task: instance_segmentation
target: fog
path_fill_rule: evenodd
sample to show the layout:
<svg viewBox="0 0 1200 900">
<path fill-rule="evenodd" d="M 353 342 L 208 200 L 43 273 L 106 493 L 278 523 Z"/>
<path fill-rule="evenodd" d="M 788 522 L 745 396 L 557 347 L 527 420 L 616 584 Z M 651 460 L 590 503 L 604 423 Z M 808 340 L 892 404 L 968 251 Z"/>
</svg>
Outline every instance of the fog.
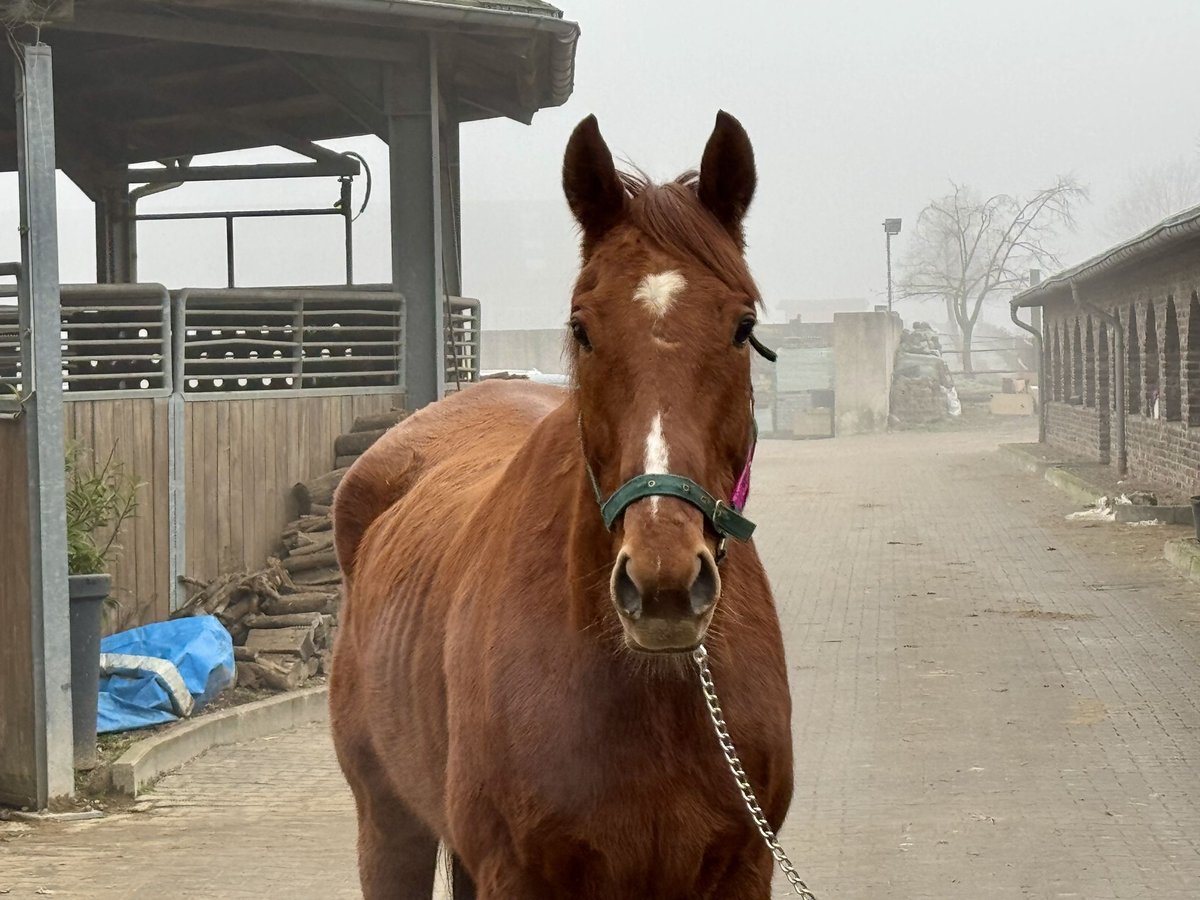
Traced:
<svg viewBox="0 0 1200 900">
<path fill-rule="evenodd" d="M 984 192 L 1028 193 L 1070 172 L 1090 188 L 1092 202 L 1079 212 L 1079 230 L 1062 244 L 1064 262 L 1079 261 L 1112 243 L 1103 218 L 1134 170 L 1200 153 L 1200 130 L 1194 94 L 1195 36 L 1200 33 L 1200 5 L 1190 2 L 1019 2 L 963 5 L 929 1 L 829 3 L 579 0 L 563 3 L 565 16 L 581 23 L 575 94 L 563 108 L 540 111 L 531 127 L 504 120 L 467 124 L 462 131 L 464 293 L 482 299 L 487 328 L 544 327 L 561 323 L 577 259 L 574 230 L 559 189 L 560 157 L 570 130 L 581 117 L 594 112 L 615 154 L 664 179 L 696 164 L 718 107 L 739 116 L 755 142 L 761 183 L 748 224 L 750 260 L 773 318 L 825 319 L 836 309 L 863 309 L 886 298 L 882 218 L 902 216 L 907 231 L 924 205 L 947 190 L 951 178 Z M 238 271 L 241 284 L 291 284 L 342 279 L 340 219 L 248 221 L 238 225 Z M 210 222 L 141 226 L 140 276 L 173 286 L 224 284 L 223 225 Z M 258 184 L 197 184 L 142 201 L 141 211 L 331 205 L 338 195 L 335 178 Z M 356 226 L 358 281 L 388 280 L 386 150 L 376 138 L 331 143 L 363 153 L 373 166 L 375 196 Z M 63 281 L 94 281 L 92 208 L 72 184 L 61 178 L 60 215 Z M 0 254 L 16 255 L 15 182 L 7 176 Z M 224 162 L 287 159 L 285 150 L 265 150 L 214 158 Z M 937 310 L 900 303 L 905 318 Z M 905 254 L 905 232 L 892 245 L 898 263 Z"/>
</svg>

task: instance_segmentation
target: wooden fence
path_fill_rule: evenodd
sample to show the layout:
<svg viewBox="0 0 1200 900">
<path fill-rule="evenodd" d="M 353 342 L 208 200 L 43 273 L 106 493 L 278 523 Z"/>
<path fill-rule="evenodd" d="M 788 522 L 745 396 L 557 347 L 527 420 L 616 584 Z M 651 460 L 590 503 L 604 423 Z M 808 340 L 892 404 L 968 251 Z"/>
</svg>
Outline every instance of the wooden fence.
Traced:
<svg viewBox="0 0 1200 900">
<path fill-rule="evenodd" d="M 110 627 L 121 628 L 165 618 L 180 598 L 179 576 L 207 580 L 221 573 L 259 565 L 274 552 L 283 526 L 292 515 L 290 487 L 333 469 L 335 437 L 350 430 L 355 417 L 403 407 L 404 298 L 385 289 L 307 289 L 168 292 L 159 285 L 80 285 L 63 287 L 65 434 L 102 463 L 110 455 L 141 483 L 137 516 L 121 533 L 112 575 L 119 612 Z M 452 298 L 452 322 L 448 323 L 448 373 L 454 363 L 456 385 L 478 378 L 478 303 Z M 22 428 L 9 424 L 0 435 L 0 509 L 22 505 L 26 478 L 10 461 L 24 459 Z M 14 311 L 0 305 L 0 390 L 21 387 Z M 9 571 L 0 562 L 0 621 L 28 623 L 28 616 L 3 616 L 4 597 L 26 596 L 11 579 L 28 577 L 27 571 Z M 0 680 L 25 669 L 19 660 L 11 673 L 6 659 Z"/>
</svg>

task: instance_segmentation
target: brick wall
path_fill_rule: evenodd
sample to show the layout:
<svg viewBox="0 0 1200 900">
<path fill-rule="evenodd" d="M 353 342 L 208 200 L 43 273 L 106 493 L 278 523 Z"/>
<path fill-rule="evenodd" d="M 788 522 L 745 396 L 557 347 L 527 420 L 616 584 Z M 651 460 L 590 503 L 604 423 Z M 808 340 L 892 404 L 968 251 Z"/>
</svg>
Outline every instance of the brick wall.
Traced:
<svg viewBox="0 0 1200 900">
<path fill-rule="evenodd" d="M 1104 447 L 1116 438 L 1108 434 L 1117 392 L 1123 390 L 1127 413 L 1127 453 L 1130 477 L 1190 493 L 1200 492 L 1200 240 L 1167 256 L 1153 256 L 1081 285 L 1078 294 L 1085 305 L 1078 305 L 1065 287 L 1044 302 L 1045 350 L 1050 382 L 1045 390 L 1048 444 L 1098 462 L 1115 462 L 1115 445 L 1107 455 Z M 1117 346 L 1113 328 L 1092 307 L 1119 319 L 1125 346 L 1125 380 L 1119 385 L 1114 375 Z M 1077 328 L 1081 336 L 1078 346 L 1074 340 Z M 1153 417 L 1156 399 L 1158 418 Z"/>
<path fill-rule="evenodd" d="M 1047 443 L 1053 446 L 1092 461 L 1106 461 L 1102 446 L 1102 423 L 1098 410 L 1060 402 L 1050 402 L 1046 404 L 1047 424 Z"/>
<path fill-rule="evenodd" d="M 1200 429 L 1186 427 L 1183 423 L 1148 419 L 1138 416 L 1129 416 L 1126 423 L 1129 473 L 1131 477 L 1185 492 L 1189 495 L 1200 494 Z"/>
</svg>

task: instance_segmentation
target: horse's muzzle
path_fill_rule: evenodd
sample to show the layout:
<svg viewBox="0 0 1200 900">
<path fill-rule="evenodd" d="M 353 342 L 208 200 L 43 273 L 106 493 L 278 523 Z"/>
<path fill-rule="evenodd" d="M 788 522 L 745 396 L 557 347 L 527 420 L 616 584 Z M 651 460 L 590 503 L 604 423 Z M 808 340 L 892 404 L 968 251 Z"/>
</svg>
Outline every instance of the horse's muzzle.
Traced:
<svg viewBox="0 0 1200 900">
<path fill-rule="evenodd" d="M 703 641 L 720 593 L 720 576 L 713 555 L 705 547 L 693 557 L 674 566 L 660 558 L 642 560 L 623 548 L 614 566 L 611 581 L 611 593 L 630 648 L 646 652 L 682 652 L 692 650 Z"/>
</svg>

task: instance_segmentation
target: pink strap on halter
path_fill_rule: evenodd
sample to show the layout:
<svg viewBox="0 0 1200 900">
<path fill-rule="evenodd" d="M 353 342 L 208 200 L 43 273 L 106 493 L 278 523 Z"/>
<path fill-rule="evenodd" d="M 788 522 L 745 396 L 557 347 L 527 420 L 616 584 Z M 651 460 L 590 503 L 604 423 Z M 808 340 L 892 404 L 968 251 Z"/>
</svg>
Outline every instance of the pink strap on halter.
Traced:
<svg viewBox="0 0 1200 900">
<path fill-rule="evenodd" d="M 754 441 L 751 446 L 748 458 L 735 484 L 731 497 L 731 504 L 736 511 L 741 512 L 747 503 L 749 495 L 751 470 L 756 445 Z"/>
</svg>

